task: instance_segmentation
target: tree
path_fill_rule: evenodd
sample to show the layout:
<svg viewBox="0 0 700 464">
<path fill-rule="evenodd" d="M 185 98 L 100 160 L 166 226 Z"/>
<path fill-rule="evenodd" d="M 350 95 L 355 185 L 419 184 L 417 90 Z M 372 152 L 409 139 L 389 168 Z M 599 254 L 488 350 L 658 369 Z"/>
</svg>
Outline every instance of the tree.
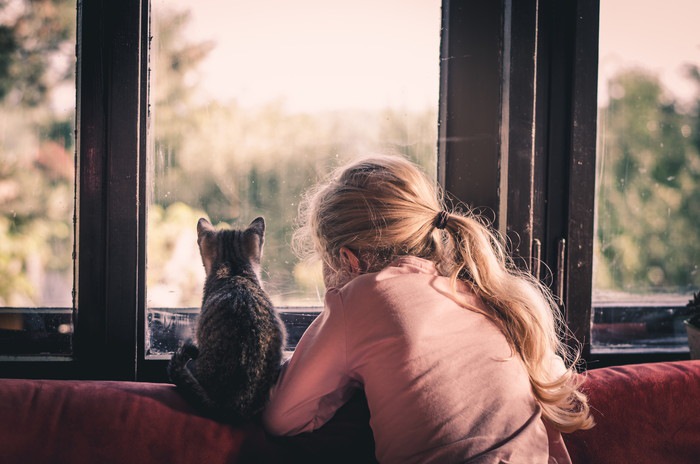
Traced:
<svg viewBox="0 0 700 464">
<path fill-rule="evenodd" d="M 70 304 L 73 194 L 73 112 L 61 113 L 53 108 L 53 91 L 71 86 L 75 67 L 75 4 L 66 0 L 11 0 L 0 3 L 1 22 L 0 27 L 0 118 L 3 128 L 0 144 L 0 283 L 0 305 L 38 306 Z"/>
<path fill-rule="evenodd" d="M 267 289 L 277 304 L 296 304 L 303 300 L 316 299 L 318 287 L 322 286 L 321 274 L 299 262 L 290 246 L 294 223 L 302 193 L 336 165 L 352 156 L 369 152 L 401 152 L 429 166 L 434 163 L 436 146 L 436 115 L 434 111 L 414 113 L 389 110 L 376 112 L 352 111 L 306 114 L 289 112 L 282 101 L 273 101 L 255 108 L 241 108 L 236 101 L 204 101 L 196 96 L 197 68 L 213 45 L 208 42 L 186 44 L 182 30 L 187 26 L 188 14 L 160 9 L 154 16 L 153 78 L 155 147 L 153 155 L 153 201 L 150 206 L 148 235 L 149 249 L 148 288 L 172 288 L 174 293 L 183 296 L 174 306 L 199 306 L 197 293 L 183 291 L 168 267 L 201 268 L 201 263 L 180 253 L 181 261 L 174 260 L 179 241 L 173 231 L 177 227 L 183 237 L 195 230 L 197 210 L 215 223 L 244 226 L 257 216 L 265 216 L 267 223 L 263 265 Z M 190 208 L 191 214 L 185 214 L 183 208 Z"/>
<path fill-rule="evenodd" d="M 56 59 L 73 55 L 75 39 L 75 2 L 68 0 L 7 0 L 0 3 L 0 11 L 9 18 L 5 24 L 0 25 L 0 98 L 13 104 L 28 107 L 37 107 L 46 103 L 52 90 L 60 83 L 71 79 L 74 73 L 74 63 L 69 59 Z"/>
<path fill-rule="evenodd" d="M 682 111 L 675 101 L 669 99 L 663 87 L 656 77 L 643 70 L 627 70 L 610 81 L 610 103 L 600 111 L 599 174 L 597 218 L 599 243 L 596 279 L 597 288 L 635 293 L 685 291 L 700 286 L 700 242 L 697 237 L 700 226 L 700 153 L 697 141 L 698 121 L 697 107 L 694 112 Z"/>
</svg>

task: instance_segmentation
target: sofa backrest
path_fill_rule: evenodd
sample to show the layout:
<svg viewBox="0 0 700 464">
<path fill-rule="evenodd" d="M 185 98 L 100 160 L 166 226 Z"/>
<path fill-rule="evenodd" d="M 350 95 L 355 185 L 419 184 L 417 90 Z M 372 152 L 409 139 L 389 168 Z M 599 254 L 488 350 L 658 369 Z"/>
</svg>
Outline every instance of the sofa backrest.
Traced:
<svg viewBox="0 0 700 464">
<path fill-rule="evenodd" d="M 291 440 L 270 440 L 257 424 L 234 427 L 201 417 L 180 396 L 172 385 L 120 382 L 17 380 L 0 379 L 0 462 L 4 464 L 33 462 L 54 463 L 98 462 L 103 463 L 189 463 L 193 462 L 222 463 L 264 462 L 269 463 L 299 462 L 294 455 L 304 456 L 304 462 L 329 462 L 323 456 L 334 455 L 334 462 L 371 462 L 373 440 L 367 423 L 369 412 L 361 398 L 349 404 L 338 413 L 338 420 L 309 436 L 298 436 Z M 574 464 L 664 463 L 695 464 L 700 463 L 700 361 L 677 362 L 620 366 L 587 371 L 584 386 L 597 424 L 593 429 L 563 435 Z"/>
<path fill-rule="evenodd" d="M 252 424 L 239 427 L 232 427 L 200 416 L 183 400 L 172 385 L 127 382 L 21 380 L 3 379 L 0 383 L 0 464 L 24 463 L 206 463 L 273 462 L 281 460 L 276 456 L 265 456 L 265 451 L 275 451 L 266 446 L 266 438 L 261 428 Z"/>
<path fill-rule="evenodd" d="M 611 367 L 587 371 L 583 390 L 588 394 L 590 403 L 597 425 L 592 429 L 565 435 L 564 438 L 574 464 L 638 463 L 700 464 L 700 361 L 681 361 Z"/>
</svg>

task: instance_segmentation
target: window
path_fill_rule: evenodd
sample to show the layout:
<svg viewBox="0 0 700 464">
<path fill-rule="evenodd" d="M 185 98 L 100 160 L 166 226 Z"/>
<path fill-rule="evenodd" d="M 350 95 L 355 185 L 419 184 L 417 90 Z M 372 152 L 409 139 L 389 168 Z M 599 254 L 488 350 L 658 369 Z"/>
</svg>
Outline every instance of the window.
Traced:
<svg viewBox="0 0 700 464">
<path fill-rule="evenodd" d="M 447 166 L 467 156 L 458 169 L 446 171 L 444 181 L 447 189 L 489 211 L 501 231 L 507 236 L 518 261 L 549 285 L 562 304 L 562 311 L 577 340 L 583 343 L 584 355 L 592 368 L 612 363 L 687 358 L 687 346 L 679 327 L 681 308 L 698 285 L 693 248 L 674 236 L 685 235 L 685 241 L 696 242 L 695 194 L 698 190 L 693 160 L 697 160 L 697 148 L 693 148 L 692 135 L 697 119 L 697 80 L 694 88 L 687 78 L 683 85 L 694 97 L 683 106 L 663 102 L 657 110 L 666 120 L 664 129 L 674 141 L 672 148 L 642 148 L 670 161 L 656 175 L 672 167 L 676 171 L 663 175 L 655 191 L 667 190 L 670 182 L 683 183 L 683 194 L 677 186 L 673 195 L 677 209 L 671 208 L 662 191 L 655 200 L 667 207 L 653 219 L 663 232 L 657 233 L 656 250 L 665 267 L 676 269 L 676 284 L 648 287 L 632 301 L 630 297 L 635 290 L 612 291 L 610 273 L 623 269 L 611 243 L 623 240 L 628 245 L 626 258 L 649 254 L 647 239 L 633 233 L 654 234 L 651 223 L 635 229 L 628 219 L 620 230 L 609 217 L 630 214 L 609 203 L 611 194 L 605 184 L 616 175 L 605 169 L 610 163 L 611 129 L 605 126 L 607 113 L 602 109 L 600 122 L 596 105 L 600 35 L 600 60 L 617 44 L 606 42 L 613 30 L 629 43 L 640 42 L 624 28 L 650 24 L 648 20 L 629 21 L 641 10 L 638 3 L 605 2 L 600 12 L 598 2 L 560 2 L 547 0 L 515 2 L 446 2 L 447 36 L 443 43 L 443 82 L 440 153 Z M 677 42 L 669 48 L 694 51 L 678 58 L 697 66 L 697 40 L 692 37 L 693 28 L 672 18 L 686 17 L 692 5 L 678 5 L 676 9 L 665 8 L 673 34 L 655 32 Z M 651 265 L 645 272 L 645 278 L 669 274 L 667 269 Z M 686 250 L 681 257 L 667 244 L 670 239 Z M 606 86 L 607 69 L 601 64 L 601 85 Z M 664 23 L 661 14 L 654 14 L 655 28 Z M 596 172 L 596 130 L 599 134 L 598 168 Z M 470 101 L 478 111 L 460 105 Z M 628 199 L 631 189 L 617 196 Z M 619 9 L 617 20 L 610 12 Z"/>
<path fill-rule="evenodd" d="M 34 1 L 14 0 L 0 3 L 0 356 L 29 355 L 70 355 L 72 351 L 73 230 L 75 151 L 73 132 L 75 112 L 75 4 L 70 1 Z"/>
<path fill-rule="evenodd" d="M 698 137 L 700 98 L 700 39 L 693 19 L 700 15 L 700 4 L 692 1 L 674 1 L 672 10 L 655 1 L 601 2 L 598 98 L 598 127 L 596 193 L 596 225 L 593 282 L 594 317 L 592 339 L 594 351 L 682 351 L 687 349 L 682 308 L 700 287 L 700 243 L 697 238 L 700 227 L 700 141 Z"/>
<path fill-rule="evenodd" d="M 263 260 L 265 288 L 289 325 L 291 348 L 322 304 L 323 286 L 320 269 L 298 261 L 289 244 L 301 194 L 334 167 L 352 157 L 371 152 L 395 152 L 405 154 L 435 175 L 436 166 L 439 81 L 440 1 L 405 2 L 401 1 L 334 3 L 312 0 L 297 2 L 228 2 L 223 9 L 220 2 L 202 1 L 194 9 L 189 2 L 156 1 L 152 4 L 152 127 L 148 169 L 147 284 L 147 352 L 149 359 L 166 358 L 187 338 L 193 336 L 193 323 L 199 311 L 204 275 L 196 243 L 196 223 L 199 217 L 208 216 L 212 222 L 241 227 L 261 215 L 266 218 L 266 240 Z"/>
<path fill-rule="evenodd" d="M 237 14 L 208 15 L 206 1 L 186 15 L 187 1 L 78 2 L 77 41 L 68 31 L 43 55 L 50 70 L 71 68 L 73 43 L 78 45 L 76 113 L 51 104 L 29 113 L 6 101 L 14 85 L 25 85 L 32 80 L 8 80 L 8 52 L 17 45 L 7 29 L 26 4 L 18 0 L 2 3 L 0 25 L 0 110 L 20 116 L 0 119 L 0 257 L 9 256 L 6 244 L 21 240 L 20 252 L 27 252 L 24 216 L 52 222 L 31 240 L 54 252 L 42 272 L 60 283 L 59 300 L 9 300 L 0 279 L 0 341 L 4 355 L 37 355 L 0 358 L 2 376 L 164 380 L 167 354 L 191 333 L 202 277 L 181 272 L 201 269 L 193 235 L 197 217 L 207 215 L 215 222 L 243 223 L 260 214 L 269 218 L 264 271 L 276 304 L 283 308 L 288 325 L 303 331 L 318 304 L 319 282 L 287 253 L 290 227 L 299 192 L 328 167 L 357 150 L 392 149 L 405 152 L 432 170 L 450 195 L 484 212 L 508 238 L 518 262 L 551 286 L 591 367 L 614 363 L 688 357 L 670 326 L 684 299 L 680 295 L 698 287 L 696 268 L 684 263 L 694 252 L 664 254 L 663 264 L 651 263 L 646 272 L 629 272 L 644 283 L 641 301 L 628 298 L 637 291 L 616 274 L 629 253 L 618 245 L 642 246 L 646 260 L 679 230 L 691 230 L 698 202 L 690 181 L 697 182 L 697 94 L 685 103 L 664 98 L 634 116 L 655 115 L 642 122 L 644 137 L 635 137 L 634 153 L 671 164 L 642 166 L 623 178 L 626 202 L 648 200 L 680 222 L 655 236 L 619 239 L 635 232 L 620 205 L 616 169 L 621 134 L 604 125 L 624 126 L 619 111 L 631 91 L 610 85 L 606 58 L 608 5 L 602 5 L 599 54 L 599 3 L 594 1 L 524 0 L 445 0 L 433 3 L 354 2 L 344 6 L 342 22 L 325 2 L 294 3 L 301 15 L 262 3 L 234 2 Z M 641 323 L 659 328 L 643 354 L 620 353 L 609 337 L 634 337 Z M 53 312 L 54 344 L 48 350 L 32 332 L 17 330 L 18 322 Z M 36 168 L 35 189 L 45 201 L 22 195 L 23 210 L 8 206 L 16 181 Z M 70 102 L 70 71 L 67 80 L 52 72 L 51 95 Z M 372 46 L 349 44 L 332 36 L 351 24 Z M 7 148 L 19 142 L 30 144 L 18 177 Z M 38 9 L 63 8 L 61 18 L 72 24 L 74 12 L 60 0 L 31 1 Z M 75 188 L 64 156 L 74 150 L 78 153 Z M 353 85 L 377 90 L 369 104 L 351 90 Z M 20 273 L 0 262 L 0 270 L 19 282 L 36 274 Z M 36 158 L 45 144 L 52 146 L 50 166 Z M 667 86 L 663 78 L 645 73 L 644 85 Z M 300 70 L 312 70 L 313 87 L 298 78 Z M 664 296 L 662 304 L 646 304 L 651 291 Z M 689 269 L 690 280 L 665 281 Z M 21 347 L 14 337 L 19 333 L 32 341 Z M 73 194 L 75 198 L 75 245 L 72 238 Z M 686 11 L 665 9 L 684 18 L 695 17 Z M 310 154 L 315 164 L 295 158 L 300 153 Z M 681 59 L 697 66 L 697 53 Z M 24 285 L 13 281 L 11 291 L 17 294 Z M 624 11 L 629 18 L 637 9 L 637 2 Z M 602 90 L 598 99 L 599 55 Z M 73 117 L 78 137 L 71 138 Z"/>
</svg>

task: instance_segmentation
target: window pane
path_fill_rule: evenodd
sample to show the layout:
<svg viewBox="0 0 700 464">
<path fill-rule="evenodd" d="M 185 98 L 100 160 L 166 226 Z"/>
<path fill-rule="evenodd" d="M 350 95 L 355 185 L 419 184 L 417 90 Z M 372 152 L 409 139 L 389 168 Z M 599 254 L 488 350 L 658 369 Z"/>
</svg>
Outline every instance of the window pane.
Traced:
<svg viewBox="0 0 700 464">
<path fill-rule="evenodd" d="M 598 155 L 595 257 L 594 262 L 594 315 L 593 342 L 599 349 L 614 348 L 669 350 L 685 349 L 681 309 L 700 286 L 700 123 L 698 112 L 700 101 L 700 40 L 696 20 L 700 15 L 700 3 L 694 0 L 656 1 L 618 0 L 601 2 L 600 31 Z"/>
<path fill-rule="evenodd" d="M 192 335 L 192 324 L 198 312 L 204 275 L 196 243 L 196 221 L 206 215 L 215 223 L 243 226 L 259 215 L 266 217 L 267 227 L 263 262 L 265 287 L 276 305 L 286 311 L 305 311 L 321 304 L 323 289 L 320 270 L 299 262 L 291 251 L 290 239 L 301 193 L 336 165 L 356 155 L 380 152 L 399 152 L 422 164 L 434 177 L 436 165 L 440 22 L 440 0 L 331 2 L 310 0 L 296 2 L 270 1 L 198 2 L 194 9 L 190 2 L 157 0 L 153 3 L 152 84 L 152 146 L 150 151 L 147 272 L 148 354 L 157 355 L 171 352 L 182 339 Z"/>
<path fill-rule="evenodd" d="M 0 355 L 35 354 L 66 354 L 71 353 L 73 264 L 72 259 L 73 243 L 74 171 L 75 41 L 76 1 L 52 0 L 10 0 L 0 3 Z"/>
</svg>

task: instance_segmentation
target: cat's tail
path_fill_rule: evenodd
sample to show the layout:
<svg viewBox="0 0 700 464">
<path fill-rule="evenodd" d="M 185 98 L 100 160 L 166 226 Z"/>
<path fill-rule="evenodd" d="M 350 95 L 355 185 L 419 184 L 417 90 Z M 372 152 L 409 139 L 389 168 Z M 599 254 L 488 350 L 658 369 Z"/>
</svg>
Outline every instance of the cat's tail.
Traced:
<svg viewBox="0 0 700 464">
<path fill-rule="evenodd" d="M 202 386 L 197 378 L 196 363 L 199 352 L 196 346 L 188 342 L 175 353 L 174 353 L 167 367 L 167 372 L 170 379 L 177 387 L 181 394 L 191 403 L 204 412 L 210 413 L 217 409 L 215 404 Z"/>
</svg>

